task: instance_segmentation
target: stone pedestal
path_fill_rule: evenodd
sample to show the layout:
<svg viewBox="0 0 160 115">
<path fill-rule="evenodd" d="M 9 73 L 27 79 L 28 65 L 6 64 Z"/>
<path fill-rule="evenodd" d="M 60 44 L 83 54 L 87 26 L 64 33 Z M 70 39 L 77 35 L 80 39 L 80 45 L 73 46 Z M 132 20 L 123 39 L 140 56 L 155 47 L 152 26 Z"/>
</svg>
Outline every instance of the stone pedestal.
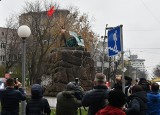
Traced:
<svg viewBox="0 0 160 115">
<path fill-rule="evenodd" d="M 88 90 L 92 88 L 93 84 L 94 77 L 95 73 L 94 62 L 90 55 L 90 52 L 83 51 L 83 49 L 71 48 L 59 48 L 61 49 L 56 49 L 52 51 L 50 56 L 49 58 L 49 62 L 51 66 L 50 68 L 51 68 L 50 72 L 52 76 L 51 79 L 52 80 L 50 86 L 48 86 L 46 91 L 46 95 L 52 96 L 56 96 L 57 93 L 64 90 L 68 82 L 73 81 L 76 79 L 74 78 L 79 78 L 80 84 L 84 89 L 84 90 Z"/>
</svg>

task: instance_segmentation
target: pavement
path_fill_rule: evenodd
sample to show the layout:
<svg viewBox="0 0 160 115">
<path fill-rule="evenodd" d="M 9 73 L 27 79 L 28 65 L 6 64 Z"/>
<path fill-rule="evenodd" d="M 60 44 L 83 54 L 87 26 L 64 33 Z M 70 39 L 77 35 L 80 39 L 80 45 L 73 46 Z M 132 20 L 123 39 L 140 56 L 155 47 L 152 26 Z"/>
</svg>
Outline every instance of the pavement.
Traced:
<svg viewBox="0 0 160 115">
<path fill-rule="evenodd" d="M 56 97 L 43 97 L 47 99 L 51 108 L 55 108 L 56 107 L 57 99 Z"/>
</svg>

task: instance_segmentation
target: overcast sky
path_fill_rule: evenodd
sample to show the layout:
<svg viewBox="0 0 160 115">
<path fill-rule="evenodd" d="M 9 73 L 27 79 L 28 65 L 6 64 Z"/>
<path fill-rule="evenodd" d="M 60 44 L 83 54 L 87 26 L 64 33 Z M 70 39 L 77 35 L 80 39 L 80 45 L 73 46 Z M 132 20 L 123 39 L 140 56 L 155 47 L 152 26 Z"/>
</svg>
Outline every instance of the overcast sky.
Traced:
<svg viewBox="0 0 160 115">
<path fill-rule="evenodd" d="M 90 17 L 91 20 L 93 16 L 94 17 L 93 26 L 94 31 L 100 35 L 104 35 L 104 29 L 106 24 L 108 24 L 108 26 L 113 27 L 122 24 L 123 26 L 123 30 L 124 50 L 126 51 L 130 50 L 132 55 L 133 54 L 138 54 L 138 57 L 146 60 L 145 63 L 146 68 L 151 72 L 154 66 L 155 67 L 159 62 L 160 64 L 160 12 L 159 14 L 160 8 L 160 1 L 158 0 L 52 0 L 53 3 L 55 1 L 59 3 L 61 7 L 64 8 L 70 5 L 78 7 L 81 13 L 88 13 Z M 1 0 L 0 3 L 0 26 L 2 27 L 5 23 L 5 19 L 10 15 L 15 13 L 19 13 L 23 6 L 25 0 Z M 27 0 L 30 1 L 36 1 L 34 0 Z"/>
</svg>

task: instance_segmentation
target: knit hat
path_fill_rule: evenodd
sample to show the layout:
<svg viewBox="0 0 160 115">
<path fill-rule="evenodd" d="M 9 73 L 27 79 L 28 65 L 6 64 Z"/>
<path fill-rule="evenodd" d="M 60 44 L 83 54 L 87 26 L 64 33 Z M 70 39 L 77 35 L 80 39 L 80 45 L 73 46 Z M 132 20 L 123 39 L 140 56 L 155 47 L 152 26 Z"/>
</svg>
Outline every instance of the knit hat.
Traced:
<svg viewBox="0 0 160 115">
<path fill-rule="evenodd" d="M 97 73 L 95 76 L 95 77 L 94 81 L 99 82 L 106 82 L 106 76 L 102 73 Z"/>
<path fill-rule="evenodd" d="M 69 82 L 66 86 L 66 90 L 70 91 L 74 90 L 72 91 L 76 90 L 76 87 L 74 83 L 73 82 Z"/>
</svg>

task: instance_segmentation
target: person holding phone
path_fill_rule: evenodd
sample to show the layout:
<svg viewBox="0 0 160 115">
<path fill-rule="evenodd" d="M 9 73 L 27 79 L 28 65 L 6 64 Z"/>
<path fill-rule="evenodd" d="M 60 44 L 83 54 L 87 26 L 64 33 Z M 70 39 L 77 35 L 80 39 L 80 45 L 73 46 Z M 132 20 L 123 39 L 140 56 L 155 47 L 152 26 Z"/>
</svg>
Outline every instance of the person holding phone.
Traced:
<svg viewBox="0 0 160 115">
<path fill-rule="evenodd" d="M 19 115 L 19 102 L 22 101 L 26 100 L 26 96 L 24 92 L 24 89 L 23 89 L 19 87 L 18 88 L 18 90 L 17 90 L 13 87 L 15 86 L 14 79 L 12 78 L 8 78 L 6 81 L 6 88 L 1 90 L 0 91 L 1 110 L 1 115 Z M 21 85 L 17 85 L 19 86 Z"/>
<path fill-rule="evenodd" d="M 17 79 L 19 78 L 14 78 L 14 82 L 15 84 L 14 88 L 17 89 L 21 86 L 21 82 Z"/>
</svg>

